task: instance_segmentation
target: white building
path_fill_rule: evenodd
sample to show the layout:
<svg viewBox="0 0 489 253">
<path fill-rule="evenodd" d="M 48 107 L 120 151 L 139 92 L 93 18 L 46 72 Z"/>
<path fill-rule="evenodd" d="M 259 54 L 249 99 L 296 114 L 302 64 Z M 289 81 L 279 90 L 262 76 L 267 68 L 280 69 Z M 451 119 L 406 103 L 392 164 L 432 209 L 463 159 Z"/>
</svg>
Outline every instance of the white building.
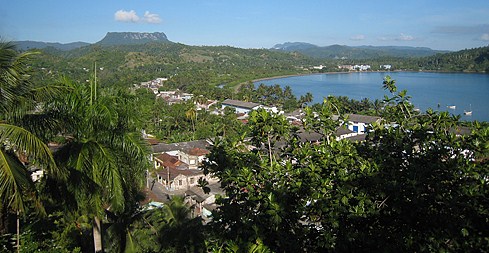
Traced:
<svg viewBox="0 0 489 253">
<path fill-rule="evenodd" d="M 234 108 L 237 114 L 242 114 L 240 113 L 247 114 L 252 110 L 255 110 L 261 107 L 261 105 L 256 103 L 240 101 L 238 100 L 227 99 L 222 102 L 222 109 L 229 107 Z"/>
<path fill-rule="evenodd" d="M 348 129 L 354 132 L 361 134 L 366 133 L 367 129 L 371 124 L 375 122 L 380 121 L 381 118 L 376 116 L 372 116 L 353 114 L 349 114 L 347 119 L 348 121 L 347 125 Z"/>
</svg>

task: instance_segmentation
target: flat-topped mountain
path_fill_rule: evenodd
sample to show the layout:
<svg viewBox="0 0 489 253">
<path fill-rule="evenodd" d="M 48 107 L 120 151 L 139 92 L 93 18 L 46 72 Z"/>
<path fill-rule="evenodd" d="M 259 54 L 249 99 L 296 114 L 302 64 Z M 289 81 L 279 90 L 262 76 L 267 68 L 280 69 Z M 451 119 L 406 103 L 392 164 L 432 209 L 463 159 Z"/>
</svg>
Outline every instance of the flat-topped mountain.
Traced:
<svg viewBox="0 0 489 253">
<path fill-rule="evenodd" d="M 128 45 L 143 44 L 151 42 L 155 42 L 170 43 L 165 33 L 161 32 L 155 32 L 151 33 L 143 32 L 108 32 L 104 38 L 100 41 L 95 44 L 102 45 Z"/>
</svg>

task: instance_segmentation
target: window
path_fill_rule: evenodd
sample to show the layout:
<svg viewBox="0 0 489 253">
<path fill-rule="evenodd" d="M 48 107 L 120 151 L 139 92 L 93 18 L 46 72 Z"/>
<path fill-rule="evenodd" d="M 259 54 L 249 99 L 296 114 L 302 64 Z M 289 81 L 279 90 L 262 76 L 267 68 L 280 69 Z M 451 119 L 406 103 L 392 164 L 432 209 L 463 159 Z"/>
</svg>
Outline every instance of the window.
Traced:
<svg viewBox="0 0 489 253">
<path fill-rule="evenodd" d="M 179 180 L 178 182 L 180 187 L 182 184 L 182 180 Z"/>
<path fill-rule="evenodd" d="M 190 178 L 190 184 L 194 184 L 194 178 Z"/>
<path fill-rule="evenodd" d="M 358 133 L 359 131 L 359 127 L 357 126 L 353 126 L 353 131 Z"/>
</svg>

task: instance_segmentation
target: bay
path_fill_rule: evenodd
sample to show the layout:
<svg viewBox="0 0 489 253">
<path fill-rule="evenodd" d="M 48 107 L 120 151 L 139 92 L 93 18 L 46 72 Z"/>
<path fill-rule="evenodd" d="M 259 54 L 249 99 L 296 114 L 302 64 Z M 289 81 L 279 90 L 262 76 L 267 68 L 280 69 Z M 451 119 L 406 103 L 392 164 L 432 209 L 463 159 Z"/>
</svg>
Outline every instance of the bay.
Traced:
<svg viewBox="0 0 489 253">
<path fill-rule="evenodd" d="M 447 111 L 456 115 L 461 115 L 461 120 L 468 120 L 489 121 L 489 75 L 485 74 L 413 72 L 358 72 L 354 73 L 333 73 L 286 77 L 263 80 L 255 82 L 255 87 L 260 84 L 271 85 L 290 86 L 297 98 L 309 92 L 313 95 L 313 103 L 321 103 L 327 95 L 346 96 L 352 99 L 359 100 L 367 98 L 373 102 L 376 98 L 381 100 L 388 93 L 382 89 L 382 83 L 385 76 L 389 75 L 395 80 L 399 91 L 406 90 L 408 95 L 412 97 L 411 102 L 423 112 L 429 108 L 440 111 Z M 472 115 L 463 115 L 464 111 L 472 110 Z M 454 105 L 455 109 L 447 108 Z"/>
</svg>

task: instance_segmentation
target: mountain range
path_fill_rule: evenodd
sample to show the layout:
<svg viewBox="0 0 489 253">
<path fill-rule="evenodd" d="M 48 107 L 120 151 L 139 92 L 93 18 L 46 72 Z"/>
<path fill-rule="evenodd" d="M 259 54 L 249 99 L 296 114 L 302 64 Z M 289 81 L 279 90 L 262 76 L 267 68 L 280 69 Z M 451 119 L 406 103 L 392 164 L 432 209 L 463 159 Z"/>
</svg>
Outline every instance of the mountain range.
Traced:
<svg viewBox="0 0 489 253">
<path fill-rule="evenodd" d="M 361 59 L 385 57 L 420 57 L 431 56 L 440 53 L 446 53 L 450 51 L 433 50 L 429 48 L 425 47 L 390 46 L 356 46 L 334 45 L 321 47 L 313 44 L 301 42 L 287 42 L 285 43 L 275 45 L 272 50 L 291 52 L 296 52 L 316 58 L 337 59 Z"/>
<path fill-rule="evenodd" d="M 276 51 L 295 52 L 318 59 L 367 59 L 385 57 L 403 57 L 401 58 L 432 56 L 441 53 L 445 53 L 449 51 L 434 50 L 424 47 L 388 46 L 357 46 L 333 45 L 321 47 L 313 44 L 301 42 L 288 42 L 276 45 L 270 49 Z M 126 45 L 140 45 L 148 43 L 172 43 L 163 32 L 155 32 L 151 33 L 143 32 L 108 32 L 103 39 L 93 44 L 82 42 L 67 43 L 67 44 L 30 41 L 17 41 L 16 44 L 20 50 L 39 49 L 51 48 L 63 51 L 67 51 L 91 45 L 109 46 Z"/>
<path fill-rule="evenodd" d="M 155 32 L 151 33 L 143 32 L 108 32 L 103 39 L 93 44 L 96 45 L 108 46 L 121 45 L 133 45 L 144 44 L 153 42 L 168 43 L 172 43 L 168 39 L 165 33 L 161 32 Z M 81 42 L 76 42 L 64 44 L 60 43 L 55 43 L 32 41 L 16 41 L 17 46 L 19 50 L 40 49 L 44 49 L 50 47 L 59 50 L 64 51 L 68 51 L 86 46 L 92 45 L 91 43 Z"/>
</svg>

